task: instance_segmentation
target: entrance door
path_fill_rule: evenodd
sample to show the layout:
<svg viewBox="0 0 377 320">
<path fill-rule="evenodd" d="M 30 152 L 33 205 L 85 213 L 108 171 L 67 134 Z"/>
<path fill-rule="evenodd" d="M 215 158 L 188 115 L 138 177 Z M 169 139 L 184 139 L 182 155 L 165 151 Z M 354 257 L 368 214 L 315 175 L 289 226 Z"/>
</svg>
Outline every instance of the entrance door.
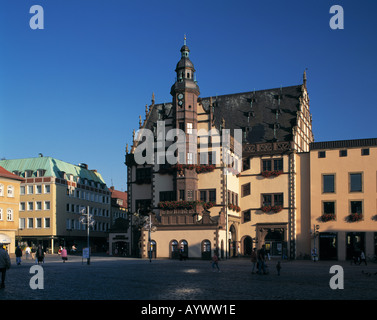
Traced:
<svg viewBox="0 0 377 320">
<path fill-rule="evenodd" d="M 188 245 L 187 241 L 183 240 L 180 243 L 180 259 L 186 260 L 188 257 Z"/>
<path fill-rule="evenodd" d="M 174 239 L 171 243 L 171 259 L 178 259 L 179 257 L 179 253 L 178 242 L 175 240 Z"/>
<path fill-rule="evenodd" d="M 243 252 L 244 250 L 243 254 L 246 255 L 250 256 L 252 252 L 252 238 L 250 236 L 246 236 L 243 242 Z"/>
<path fill-rule="evenodd" d="M 209 240 L 204 240 L 202 243 L 202 259 L 209 260 L 211 259 L 211 244 Z"/>
<path fill-rule="evenodd" d="M 348 260 L 353 259 L 354 256 L 358 257 L 363 250 L 365 254 L 365 233 L 363 232 L 350 232 L 346 234 L 346 259 Z"/>
<path fill-rule="evenodd" d="M 283 249 L 285 246 L 284 237 L 284 233 L 283 229 L 269 229 L 267 233 L 265 239 L 265 244 L 266 252 L 271 256 L 282 256 L 283 254 Z"/>
<path fill-rule="evenodd" d="M 337 233 L 325 233 L 325 232 L 319 234 L 319 256 L 320 260 L 337 260 Z"/>
</svg>

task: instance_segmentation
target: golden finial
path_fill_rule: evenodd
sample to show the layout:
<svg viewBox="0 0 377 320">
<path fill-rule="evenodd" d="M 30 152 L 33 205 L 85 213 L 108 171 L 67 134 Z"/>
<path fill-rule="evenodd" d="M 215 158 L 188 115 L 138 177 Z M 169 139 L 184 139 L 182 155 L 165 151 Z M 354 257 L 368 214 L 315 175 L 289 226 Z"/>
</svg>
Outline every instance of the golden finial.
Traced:
<svg viewBox="0 0 377 320">
<path fill-rule="evenodd" d="M 184 45 L 186 45 L 186 34 L 184 34 Z"/>
</svg>

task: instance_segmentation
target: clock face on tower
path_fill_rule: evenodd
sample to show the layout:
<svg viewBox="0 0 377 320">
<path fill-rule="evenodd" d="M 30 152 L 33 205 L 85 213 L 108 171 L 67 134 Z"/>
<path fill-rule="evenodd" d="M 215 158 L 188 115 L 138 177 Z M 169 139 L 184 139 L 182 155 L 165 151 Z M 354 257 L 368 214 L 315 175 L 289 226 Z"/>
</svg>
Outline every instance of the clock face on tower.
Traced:
<svg viewBox="0 0 377 320">
<path fill-rule="evenodd" d="M 179 94 L 178 95 L 178 99 L 181 100 L 183 99 L 183 94 L 181 93 Z"/>
<path fill-rule="evenodd" d="M 183 102 L 181 100 L 177 103 L 181 106 L 182 106 Z"/>
</svg>

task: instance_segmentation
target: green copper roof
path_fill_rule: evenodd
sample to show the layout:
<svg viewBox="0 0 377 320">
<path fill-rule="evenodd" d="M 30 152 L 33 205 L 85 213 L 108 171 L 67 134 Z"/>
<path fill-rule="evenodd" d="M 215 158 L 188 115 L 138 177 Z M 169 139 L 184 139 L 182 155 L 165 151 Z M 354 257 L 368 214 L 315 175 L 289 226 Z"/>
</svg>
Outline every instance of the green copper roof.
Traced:
<svg viewBox="0 0 377 320">
<path fill-rule="evenodd" d="M 32 177 L 37 177 L 37 170 L 46 170 L 45 174 L 42 176 L 47 177 L 64 178 L 64 172 L 67 175 L 73 175 L 75 182 L 77 177 L 80 177 L 81 180 L 86 179 L 90 181 L 98 182 L 102 184 L 106 184 L 102 177 L 99 173 L 92 170 L 89 170 L 81 166 L 68 163 L 51 157 L 45 157 L 41 157 L 21 159 L 0 160 L 0 166 L 11 172 L 17 171 L 21 173 L 21 176 L 25 178 L 25 171 L 30 170 L 34 172 Z"/>
</svg>

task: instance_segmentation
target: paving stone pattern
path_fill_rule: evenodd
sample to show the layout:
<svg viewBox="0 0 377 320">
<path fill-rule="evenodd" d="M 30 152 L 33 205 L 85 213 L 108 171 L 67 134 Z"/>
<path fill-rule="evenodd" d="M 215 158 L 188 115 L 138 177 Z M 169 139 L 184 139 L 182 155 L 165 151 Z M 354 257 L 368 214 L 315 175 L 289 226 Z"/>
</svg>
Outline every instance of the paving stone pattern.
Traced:
<svg viewBox="0 0 377 320">
<path fill-rule="evenodd" d="M 29 283 L 34 274 L 30 274 L 30 268 L 36 262 L 24 259 L 19 267 L 12 259 L 12 267 L 7 272 L 5 289 L 0 289 L 0 300 L 297 300 L 310 300 L 314 299 L 327 300 L 370 300 L 377 299 L 377 263 L 370 263 L 366 266 L 352 265 L 348 262 L 310 261 L 286 261 L 282 263 L 281 275 L 278 276 L 275 267 L 276 261 L 268 261 L 270 273 L 266 275 L 251 274 L 251 262 L 247 259 L 233 259 L 219 261 L 221 272 L 213 272 L 210 261 L 194 260 L 181 261 L 171 260 L 151 260 L 101 256 L 92 256 L 90 266 L 79 256 L 69 256 L 69 260 L 64 264 L 58 255 L 47 255 L 43 265 L 44 279 L 44 289 L 31 289 Z M 342 265 L 344 272 L 344 289 L 332 290 L 329 285 L 330 278 L 334 275 L 329 273 L 331 265 Z"/>
</svg>

